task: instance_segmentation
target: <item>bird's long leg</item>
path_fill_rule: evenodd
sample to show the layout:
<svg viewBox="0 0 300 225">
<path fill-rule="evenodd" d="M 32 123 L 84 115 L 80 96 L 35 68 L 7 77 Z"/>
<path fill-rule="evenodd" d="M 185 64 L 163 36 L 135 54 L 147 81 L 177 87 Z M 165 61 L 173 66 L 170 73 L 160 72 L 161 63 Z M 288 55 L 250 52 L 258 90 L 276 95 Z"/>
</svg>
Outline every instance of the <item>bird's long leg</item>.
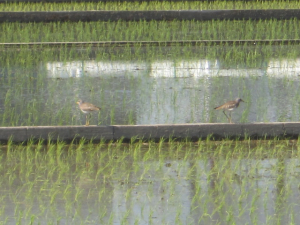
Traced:
<svg viewBox="0 0 300 225">
<path fill-rule="evenodd" d="M 90 120 L 92 116 L 89 112 L 88 117 L 89 115 L 88 119 L 89 117 L 88 126 L 90 124 Z"/>
<path fill-rule="evenodd" d="M 231 111 L 229 111 L 230 119 L 230 123 L 232 123 L 231 115 Z"/>
<path fill-rule="evenodd" d="M 89 115 L 90 114 L 86 114 L 86 126 L 89 126 L 89 117 L 88 119 Z"/>
<path fill-rule="evenodd" d="M 224 115 L 225 115 L 229 122 L 232 121 L 230 119 L 225 112 L 225 110 L 223 110 Z"/>
</svg>

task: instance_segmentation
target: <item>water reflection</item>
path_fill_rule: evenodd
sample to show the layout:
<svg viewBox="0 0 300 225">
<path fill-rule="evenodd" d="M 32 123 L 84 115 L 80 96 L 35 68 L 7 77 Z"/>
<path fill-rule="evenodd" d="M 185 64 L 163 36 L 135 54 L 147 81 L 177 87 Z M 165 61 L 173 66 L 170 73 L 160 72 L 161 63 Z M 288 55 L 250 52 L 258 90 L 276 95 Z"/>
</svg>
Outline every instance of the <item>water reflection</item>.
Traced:
<svg viewBox="0 0 300 225">
<path fill-rule="evenodd" d="M 163 166 L 158 170 L 159 166 L 159 162 L 143 163 L 139 165 L 140 170 L 130 179 L 130 184 L 120 186 L 119 182 L 114 183 L 114 192 L 112 202 L 112 212 L 116 213 L 118 216 L 114 218 L 114 224 L 121 224 L 121 219 L 117 217 L 126 214 L 126 219 L 129 223 L 133 223 L 136 219 L 141 217 L 139 224 L 159 223 L 184 224 L 195 224 L 199 223 L 210 224 L 214 223 L 223 224 L 228 224 L 225 220 L 229 218 L 239 224 L 245 224 L 251 221 L 255 220 L 259 223 L 265 224 L 271 221 L 280 221 L 285 224 L 290 219 L 284 216 L 288 210 L 296 212 L 299 208 L 296 200 L 299 196 L 299 192 L 295 185 L 294 173 L 289 173 L 289 170 L 284 171 L 286 167 L 286 162 L 279 159 L 249 160 L 231 160 L 229 165 L 226 166 L 225 160 L 215 159 L 211 158 L 208 162 L 204 161 L 195 161 L 196 171 L 192 177 L 189 173 L 191 169 L 189 162 L 179 161 L 172 162 L 170 167 Z M 285 186 L 290 184 L 289 197 L 289 201 L 283 191 Z M 240 179 L 226 180 L 233 176 L 233 171 Z M 147 170 L 145 178 L 141 181 L 137 179 Z M 300 165 L 299 159 L 293 166 L 293 170 Z M 294 218 L 296 223 L 300 222 L 300 218 L 295 215 L 298 218 Z M 196 189 L 192 187 L 197 186 L 197 192 L 191 192 Z M 123 197 L 129 195 L 129 200 Z M 220 170 L 222 166 L 226 169 Z M 276 214 L 275 218 L 272 217 Z"/>
<path fill-rule="evenodd" d="M 252 76 L 263 76 L 265 73 L 273 75 L 280 74 L 277 72 L 294 72 L 295 68 L 298 64 L 298 61 L 286 61 L 281 63 L 281 61 L 270 61 L 270 64 L 267 69 L 245 69 L 247 68 L 236 69 L 222 68 L 218 59 L 214 61 L 203 59 L 201 60 L 194 60 L 184 61 L 186 60 L 174 61 L 167 60 L 159 61 L 154 61 L 149 63 L 125 61 L 93 61 L 95 60 L 85 61 L 59 62 L 49 62 L 46 64 L 47 76 L 50 78 L 67 78 L 82 77 L 89 76 L 87 77 L 120 76 L 125 74 L 136 75 L 140 75 L 142 72 L 147 71 L 147 75 L 157 78 L 186 78 L 190 77 L 199 78 L 204 77 L 227 76 L 247 77 Z M 299 64 L 300 66 L 300 59 Z"/>
<path fill-rule="evenodd" d="M 91 60 L 89 61 L 83 61 L 61 62 L 50 62 L 46 63 L 47 76 L 50 78 L 71 78 L 78 77 L 76 78 L 87 76 L 91 77 L 114 76 L 123 76 L 124 74 L 129 72 L 133 74 L 137 71 L 143 70 L 147 70 L 147 63 L 136 63 L 123 61 L 109 62 L 110 61 L 104 62 Z"/>
<path fill-rule="evenodd" d="M 7 70 L 2 71 L 3 80 L 0 91 L 0 111 L 2 118 L 2 126 L 21 125 L 70 125 L 84 124 L 84 117 L 75 103 L 79 99 L 83 99 L 101 107 L 101 112 L 92 116 L 91 124 L 161 124 L 223 122 L 228 123 L 222 112 L 213 110 L 215 107 L 239 96 L 247 102 L 234 111 L 232 115 L 233 122 L 237 123 L 254 122 L 274 122 L 299 121 L 300 100 L 298 96 L 299 84 L 298 78 L 300 65 L 300 59 L 271 59 L 261 64 L 260 68 L 247 68 L 246 66 L 236 65 L 229 66 L 220 59 L 210 60 L 206 59 L 182 60 L 120 61 L 82 60 L 61 62 L 57 61 L 41 62 L 37 68 L 30 68 L 14 67 L 13 71 Z"/>
<path fill-rule="evenodd" d="M 27 173 L 23 173 L 17 169 L 13 186 L 8 179 L 1 183 L 2 206 L 5 213 L 1 213 L 2 221 L 6 221 L 6 224 L 15 224 L 18 220 L 27 224 L 28 220 L 34 218 L 27 215 L 35 215 L 35 221 L 41 224 L 49 224 L 52 220 L 62 224 L 122 224 L 126 223 L 131 224 L 184 224 L 228 224 L 228 220 L 237 224 L 246 224 L 253 220 L 260 224 L 273 224 L 277 222 L 288 225 L 291 220 L 296 224 L 300 224 L 300 217 L 297 213 L 300 209 L 298 202 L 299 196 L 298 180 L 300 171 L 300 160 L 296 158 L 272 158 L 258 159 L 210 157 L 210 158 L 183 160 L 156 160 L 128 163 L 125 167 L 128 175 L 124 176 L 125 172 L 121 169 L 114 170 L 113 175 L 109 178 L 97 175 L 98 165 L 92 170 L 87 167 L 87 171 L 82 173 L 76 168 L 82 164 L 75 164 L 68 173 L 63 172 L 56 174 L 46 168 L 42 171 L 31 174 L 30 180 L 26 180 Z M 24 218 L 21 212 L 26 212 Z"/>
<path fill-rule="evenodd" d="M 282 60 L 276 59 L 271 59 L 268 64 L 267 73 L 268 76 L 278 77 L 282 77 L 284 78 L 288 76 L 291 78 L 293 78 L 297 79 L 297 75 L 298 77 L 300 74 L 300 59 L 298 58 L 294 59 L 280 59 Z"/>
<path fill-rule="evenodd" d="M 256 122 L 297 121 L 299 115 L 298 102 L 292 90 L 298 89 L 298 81 L 294 79 L 300 67 L 300 60 L 270 60 L 265 68 L 252 69 L 242 68 L 225 68 L 219 60 L 212 61 L 203 59 L 186 61 L 185 60 L 175 61 L 170 60 L 146 62 L 116 61 L 109 62 L 95 61 L 76 61 L 63 64 L 58 62 L 47 62 L 47 77 L 52 78 L 65 78 L 76 77 L 81 79 L 71 81 L 80 84 L 84 82 L 90 89 L 95 91 L 94 96 L 110 93 L 101 100 L 112 103 L 108 107 L 107 116 L 110 112 L 111 107 L 120 114 L 115 116 L 115 123 L 122 124 L 127 123 L 126 116 L 130 114 L 133 124 L 154 124 L 177 123 L 206 122 L 226 122 L 226 118 L 220 113 L 213 111 L 214 107 L 226 101 L 241 97 L 248 102 L 233 113 L 234 122 Z M 69 87 L 77 91 L 76 95 L 90 98 L 90 94 L 78 84 L 78 88 Z M 107 119 L 102 119 L 101 123 L 110 125 L 111 119 L 108 115 Z M 59 83 L 66 83 L 62 79 Z M 289 80 L 293 76 L 293 81 Z"/>
<path fill-rule="evenodd" d="M 261 76 L 265 75 L 274 77 L 283 78 L 288 77 L 288 76 L 297 78 L 300 74 L 300 58 L 294 59 L 270 59 L 267 63 L 266 68 L 252 69 L 254 68 L 223 68 L 221 60 L 214 60 L 214 61 L 205 59 L 193 60 L 182 60 L 178 61 L 172 60 L 155 61 L 148 63 L 142 62 L 120 61 L 97 61 L 93 60 L 85 61 L 57 62 L 50 62 L 46 63 L 47 74 L 49 78 L 59 78 L 82 77 L 87 76 L 91 77 L 114 76 L 119 76 L 125 73 L 135 74 L 139 74 L 141 70 L 149 70 L 149 76 L 158 78 L 195 77 L 195 78 L 199 77 L 230 76 L 244 77 L 253 76 Z"/>
</svg>

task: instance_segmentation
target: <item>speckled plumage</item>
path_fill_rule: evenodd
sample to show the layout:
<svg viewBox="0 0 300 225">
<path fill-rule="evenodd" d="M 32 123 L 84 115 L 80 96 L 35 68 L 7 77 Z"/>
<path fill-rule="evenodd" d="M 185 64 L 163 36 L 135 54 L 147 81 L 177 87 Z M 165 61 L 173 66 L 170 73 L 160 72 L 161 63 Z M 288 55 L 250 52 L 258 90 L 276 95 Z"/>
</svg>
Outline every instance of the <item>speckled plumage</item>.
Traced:
<svg viewBox="0 0 300 225">
<path fill-rule="evenodd" d="M 240 98 L 236 98 L 236 100 L 230 101 L 227 102 L 220 106 L 213 108 L 217 110 L 223 109 L 223 112 L 225 116 L 226 116 L 230 123 L 232 123 L 231 116 L 231 111 L 238 107 L 240 103 L 241 102 L 245 102 Z M 230 115 L 229 118 L 225 112 L 225 110 L 228 110 Z"/>
<path fill-rule="evenodd" d="M 90 103 L 86 102 L 82 101 L 84 100 L 80 100 L 76 102 L 78 103 L 76 104 L 78 104 L 81 111 L 86 114 L 86 126 L 90 125 L 89 124 L 89 122 L 88 115 L 93 112 L 98 111 L 102 108 L 100 108 Z"/>
</svg>

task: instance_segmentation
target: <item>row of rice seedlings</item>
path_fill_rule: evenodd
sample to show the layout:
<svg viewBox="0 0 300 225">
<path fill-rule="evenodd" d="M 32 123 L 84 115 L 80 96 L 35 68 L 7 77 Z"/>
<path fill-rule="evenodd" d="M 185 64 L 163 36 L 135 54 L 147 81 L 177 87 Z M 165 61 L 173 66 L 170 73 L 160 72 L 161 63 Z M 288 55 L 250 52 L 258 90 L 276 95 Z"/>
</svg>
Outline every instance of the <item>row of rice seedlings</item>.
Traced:
<svg viewBox="0 0 300 225">
<path fill-rule="evenodd" d="M 244 141 L 228 140 L 216 142 L 209 139 L 192 143 L 188 140 L 181 142 L 171 139 L 166 142 L 163 138 L 157 143 L 152 142 L 146 143 L 132 139 L 131 144 L 123 144 L 122 140 L 106 143 L 102 141 L 96 145 L 83 139 L 77 144 L 66 145 L 62 142 L 43 144 L 30 142 L 24 145 L 16 145 L 11 142 L 1 148 L 0 155 L 1 163 L 0 170 L 4 177 L 0 183 L 1 190 L 5 193 L 1 201 L 2 209 L 0 217 L 3 221 L 16 221 L 20 219 L 24 224 L 33 219 L 36 223 L 78 222 L 83 223 L 89 221 L 107 224 L 124 220 L 135 221 L 165 222 L 174 224 L 201 223 L 208 223 L 214 220 L 234 223 L 254 221 L 259 224 L 272 224 L 273 220 L 282 219 L 288 223 L 295 214 L 297 205 L 295 196 L 298 192 L 297 169 L 299 165 L 299 141 L 260 140 L 254 141 L 250 139 Z M 157 210 L 163 206 L 169 209 L 169 214 L 162 214 Z M 278 215 L 275 219 L 270 218 L 275 210 Z M 21 207 L 24 202 L 30 207 Z M 277 195 L 271 195 L 275 190 Z M 286 213 L 292 217 L 285 217 Z M 260 217 L 262 211 L 264 216 Z"/>
<path fill-rule="evenodd" d="M 207 10 L 230 9 L 235 9 L 239 10 L 248 9 L 296 9 L 300 7 L 300 3 L 297 1 L 286 1 L 282 0 L 280 1 L 245 1 L 247 2 L 241 1 L 180 1 L 182 2 L 177 1 L 173 2 L 171 1 L 129 2 L 96 2 L 84 2 L 78 3 L 74 2 L 70 3 L 31 3 L 21 2 L 17 3 L 13 2 L 8 2 L 5 4 L 0 4 L 0 11 L 75 11 L 98 10 L 114 10 L 118 11 L 137 10 L 183 10 Z"/>
<path fill-rule="evenodd" d="M 244 46 L 224 46 L 223 48 L 217 47 L 202 47 L 198 48 L 190 47 L 154 48 L 147 47 L 139 54 L 133 55 L 126 48 L 117 52 L 100 49 L 92 53 L 71 51 L 64 49 L 58 52 L 49 50 L 43 53 L 37 50 L 22 49 L 17 52 L 6 51 L 1 57 L 0 63 L 5 75 L 0 78 L 3 86 L 1 93 L 3 105 L 1 107 L 1 126 L 30 125 L 72 125 L 85 123 L 84 118 L 75 103 L 80 97 L 102 107 L 100 114 L 92 116 L 92 123 L 100 125 L 119 124 L 212 122 L 227 122 L 222 113 L 215 112 L 213 108 L 225 101 L 241 97 L 247 102 L 237 113 L 238 121 L 244 122 L 263 121 L 275 121 L 270 116 L 269 108 L 264 107 L 271 102 L 277 102 L 276 110 L 282 115 L 276 121 L 298 121 L 298 104 L 299 100 L 294 90 L 298 90 L 298 82 L 288 78 L 282 79 L 276 79 L 265 77 L 229 77 L 213 77 L 208 80 L 204 78 L 167 79 L 149 77 L 149 71 L 143 71 L 139 76 L 133 76 L 130 71 L 115 82 L 115 77 L 87 77 L 63 79 L 48 79 L 43 63 L 50 61 L 57 61 L 67 62 L 75 60 L 87 60 L 90 54 L 98 60 L 108 60 L 112 54 L 117 54 L 120 60 L 138 60 L 151 64 L 153 60 L 169 60 L 178 61 L 186 59 L 193 60 L 203 57 L 211 60 L 220 59 L 222 69 L 251 68 L 259 68 L 266 67 L 265 63 L 273 57 L 283 58 L 287 57 L 292 59 L 298 56 L 298 48 L 294 46 L 258 46 L 253 48 Z M 145 111 L 159 116 L 158 120 L 152 120 L 146 117 Z M 182 107 L 184 96 L 189 99 L 190 104 L 187 108 Z M 165 106 L 170 106 L 174 111 L 174 115 L 166 114 Z M 187 120 L 179 115 L 186 115 L 187 109 L 191 112 L 191 119 Z M 266 96 L 276 96 L 280 100 L 287 99 L 281 102 Z M 217 92 L 212 92 L 210 88 L 215 86 L 219 87 Z M 280 109 L 289 109 L 292 105 L 292 112 L 286 112 Z M 282 107 L 282 102 L 287 103 L 286 107 Z M 224 99 L 218 99 L 221 93 Z M 253 99 L 256 99 L 256 104 L 252 104 Z M 138 87 L 149 87 L 142 90 Z M 253 115 L 258 115 L 254 120 Z"/>
<path fill-rule="evenodd" d="M 186 40 L 232 40 L 275 39 L 299 39 L 299 33 L 297 29 L 299 26 L 299 20 L 294 19 L 292 20 L 265 20 L 253 21 L 249 20 L 245 21 L 156 21 L 147 22 L 145 21 L 131 22 L 126 22 L 122 21 L 114 22 L 80 22 L 76 23 L 70 22 L 46 23 L 1 23 L 0 27 L 2 31 L 0 35 L 0 42 L 6 43 L 31 42 L 56 42 L 101 41 L 163 41 Z"/>
<path fill-rule="evenodd" d="M 205 46 L 201 45 L 197 46 L 176 46 L 164 47 L 166 46 L 154 47 L 148 46 L 142 47 L 138 46 L 134 47 L 125 47 L 121 48 L 117 47 L 108 48 L 80 49 L 76 47 L 68 48 L 63 46 L 58 49 L 46 47 L 42 49 L 40 48 L 32 48 L 24 47 L 16 51 L 13 48 L 8 50 L 2 49 L 3 53 L 0 57 L 1 73 L 14 73 L 16 69 L 30 70 L 34 67 L 36 68 L 40 67 L 43 68 L 43 63 L 54 62 L 68 63 L 74 61 L 86 60 L 105 61 L 118 61 L 118 60 L 136 63 L 149 63 L 164 60 L 170 60 L 179 64 L 182 60 L 191 61 L 197 58 L 201 60 L 219 60 L 223 68 L 266 68 L 270 59 L 276 59 L 280 60 L 289 59 L 296 59 L 298 56 L 298 49 L 297 45 L 275 45 L 277 46 L 268 45 L 250 46 L 246 45 L 241 45 Z M 29 74 L 25 77 L 35 79 L 35 74 Z M 11 84 L 15 80 L 8 80 Z M 0 79 L 5 79 L 5 77 L 1 77 Z"/>
</svg>

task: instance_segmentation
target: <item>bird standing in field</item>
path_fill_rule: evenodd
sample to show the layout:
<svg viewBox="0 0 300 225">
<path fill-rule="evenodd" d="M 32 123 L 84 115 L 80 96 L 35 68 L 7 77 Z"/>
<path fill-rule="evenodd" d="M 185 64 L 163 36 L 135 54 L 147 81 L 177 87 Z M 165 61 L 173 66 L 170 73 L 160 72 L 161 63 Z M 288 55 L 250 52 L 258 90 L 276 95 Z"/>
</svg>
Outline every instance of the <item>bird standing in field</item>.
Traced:
<svg viewBox="0 0 300 225">
<path fill-rule="evenodd" d="M 86 114 L 86 124 L 84 125 L 88 126 L 89 124 L 89 119 L 90 113 L 97 111 L 98 111 L 102 108 L 100 108 L 90 103 L 86 102 L 82 101 L 84 100 L 80 100 L 76 102 L 78 103 L 76 104 L 78 104 L 81 111 L 85 114 Z"/>
<path fill-rule="evenodd" d="M 220 106 L 214 108 L 214 109 L 218 110 L 222 109 L 224 114 L 227 118 L 230 123 L 232 123 L 231 117 L 231 113 L 234 109 L 238 107 L 240 102 L 245 102 L 240 98 L 236 98 L 236 100 L 230 101 L 227 102 Z M 229 118 L 225 112 L 225 110 L 229 111 Z"/>
</svg>

